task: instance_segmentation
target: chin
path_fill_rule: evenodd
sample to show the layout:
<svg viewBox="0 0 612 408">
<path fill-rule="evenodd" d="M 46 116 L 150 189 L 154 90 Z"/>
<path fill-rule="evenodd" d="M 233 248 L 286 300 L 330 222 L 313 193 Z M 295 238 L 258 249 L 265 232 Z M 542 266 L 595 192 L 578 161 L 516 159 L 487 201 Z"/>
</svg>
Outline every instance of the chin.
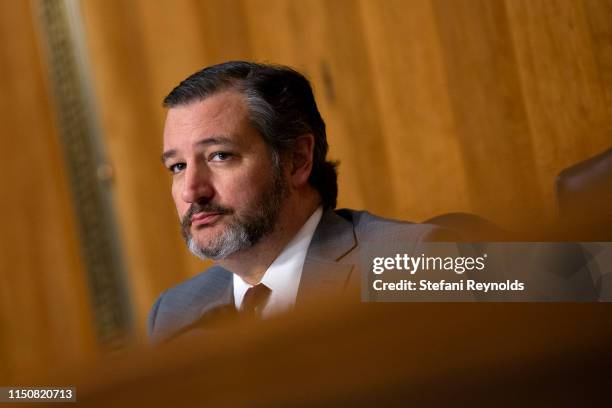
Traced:
<svg viewBox="0 0 612 408">
<path fill-rule="evenodd" d="M 192 238 L 196 244 L 202 247 L 207 247 L 220 236 L 222 231 L 220 232 L 215 231 L 211 231 L 211 227 L 201 227 L 192 232 Z"/>
</svg>

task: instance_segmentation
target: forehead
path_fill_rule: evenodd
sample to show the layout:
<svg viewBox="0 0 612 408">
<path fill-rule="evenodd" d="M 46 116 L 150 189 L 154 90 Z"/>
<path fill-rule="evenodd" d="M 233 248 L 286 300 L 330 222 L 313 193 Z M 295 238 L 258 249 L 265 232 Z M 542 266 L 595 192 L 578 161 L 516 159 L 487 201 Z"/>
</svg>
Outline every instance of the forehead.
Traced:
<svg viewBox="0 0 612 408">
<path fill-rule="evenodd" d="M 236 91 L 231 90 L 217 93 L 210 96 L 203 100 L 197 100 L 193 102 L 168 109 L 164 131 L 164 149 L 168 148 L 177 143 L 187 142 L 213 135 L 222 135 L 231 137 L 246 136 L 256 133 L 250 124 L 248 108 L 244 95 Z"/>
</svg>

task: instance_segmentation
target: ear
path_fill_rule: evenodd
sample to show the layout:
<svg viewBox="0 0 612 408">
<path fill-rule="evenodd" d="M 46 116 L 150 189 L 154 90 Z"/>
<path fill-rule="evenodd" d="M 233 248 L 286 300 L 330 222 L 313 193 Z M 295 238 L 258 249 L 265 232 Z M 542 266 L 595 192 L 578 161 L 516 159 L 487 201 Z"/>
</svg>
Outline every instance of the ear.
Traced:
<svg viewBox="0 0 612 408">
<path fill-rule="evenodd" d="M 300 136 L 296 138 L 295 145 L 290 158 L 290 180 L 294 187 L 301 187 L 308 183 L 308 179 L 312 171 L 314 148 L 314 136 L 309 133 Z"/>
</svg>

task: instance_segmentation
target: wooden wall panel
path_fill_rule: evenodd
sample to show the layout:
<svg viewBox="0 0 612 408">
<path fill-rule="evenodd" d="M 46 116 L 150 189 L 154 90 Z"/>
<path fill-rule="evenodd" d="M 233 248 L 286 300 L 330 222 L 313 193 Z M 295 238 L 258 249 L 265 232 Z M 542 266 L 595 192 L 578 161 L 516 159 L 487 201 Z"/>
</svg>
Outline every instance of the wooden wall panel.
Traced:
<svg viewBox="0 0 612 408">
<path fill-rule="evenodd" d="M 534 180 L 535 164 L 529 123 L 523 102 L 516 60 L 504 4 L 498 1 L 476 0 L 467 2 L 434 1 L 434 7 L 444 55 L 448 87 L 456 124 L 456 134 L 463 157 L 468 180 L 467 193 L 471 198 L 473 210 L 479 214 L 505 222 L 523 222 L 540 214 L 540 191 Z"/>
<path fill-rule="evenodd" d="M 449 211 L 472 211 L 509 226 L 554 219 L 553 177 L 562 168 L 610 145 L 612 48 L 609 41 L 612 3 L 606 0 L 558 1 L 471 0 L 461 1 L 427 0 L 303 0 L 213 0 L 107 1 L 82 1 L 100 107 L 112 161 L 116 171 L 117 198 L 136 308 L 141 324 L 151 302 L 162 289 L 204 268 L 183 248 L 169 191 L 169 180 L 158 162 L 164 116 L 160 99 L 185 76 L 204 66 L 230 59 L 247 59 L 291 65 L 311 78 L 320 108 L 327 123 L 332 158 L 340 159 L 340 205 L 416 221 Z"/>
<path fill-rule="evenodd" d="M 221 62 L 229 60 L 243 58 L 251 53 L 251 42 L 248 34 L 249 30 L 247 23 L 247 13 L 242 0 L 229 0 L 222 2 L 197 2 L 199 12 L 195 17 L 200 19 L 198 26 L 200 30 L 200 41 L 204 44 L 206 59 L 208 61 Z"/>
<path fill-rule="evenodd" d="M 337 119 L 343 123 L 344 133 L 334 137 L 344 137 L 347 150 L 338 152 L 340 160 L 346 157 L 345 163 L 347 167 L 355 165 L 355 173 L 343 177 L 356 177 L 358 186 L 363 197 L 363 208 L 380 212 L 384 207 L 386 216 L 394 214 L 396 207 L 392 177 L 380 177 L 381 174 L 391 175 L 387 146 L 388 140 L 384 137 L 381 122 L 381 113 L 376 103 L 371 67 L 369 63 L 367 50 L 363 45 L 365 41 L 364 28 L 359 9 L 354 1 L 327 2 L 328 43 L 332 52 L 331 76 L 334 86 L 334 93 L 339 115 Z M 342 202 L 344 206 L 353 207 L 354 203 Z M 344 185 L 340 184 L 340 189 L 346 189 Z M 330 143 L 334 143 L 335 139 L 330 138 Z"/>
<path fill-rule="evenodd" d="M 390 162 L 390 175 L 396 198 L 396 210 L 392 216 L 421 220 L 433 215 L 451 211 L 466 211 L 470 209 L 470 198 L 466 193 L 467 182 L 463 160 L 456 135 L 454 116 L 449 95 L 442 49 L 439 38 L 432 3 L 427 0 L 412 1 L 409 5 L 404 1 L 378 1 L 362 0 L 360 4 L 364 29 L 366 33 L 365 47 L 369 54 L 369 63 L 372 68 L 372 85 L 376 90 L 376 103 L 383 130 L 380 139 L 385 140 Z M 371 157 L 369 161 L 379 161 L 385 157 Z"/>
<path fill-rule="evenodd" d="M 587 19 L 587 23 L 590 29 L 592 51 L 595 57 L 596 62 L 601 85 L 605 91 L 608 112 L 607 114 L 608 118 L 612 117 L 612 13 L 612 1 L 608 0 L 602 0 L 600 1 L 588 1 L 584 2 L 585 11 Z M 610 128 L 608 126 L 608 134 L 612 133 Z"/>
<path fill-rule="evenodd" d="M 0 383 L 7 384 L 25 377 L 38 370 L 49 370 L 62 365 L 94 356 L 96 351 L 91 312 L 89 306 L 86 278 L 81 264 L 76 226 L 58 137 L 53 119 L 53 112 L 40 54 L 36 41 L 31 9 L 28 2 L 0 1 L 0 84 L 3 94 L 0 100 L 0 122 L 3 128 L 0 143 L 3 159 L 0 163 L 3 178 L 0 205 L 1 226 L 0 233 L 0 362 Z"/>
<path fill-rule="evenodd" d="M 600 70 L 585 5 L 604 4 L 596 1 L 576 2 L 566 1 L 558 2 L 506 1 L 517 59 L 516 65 L 520 75 L 520 84 L 524 97 L 524 105 L 529 118 L 530 137 L 537 163 L 534 172 L 543 196 L 544 214 L 555 215 L 554 191 L 550 188 L 551 180 L 565 167 L 603 151 L 612 144 L 612 126 L 610 106 L 606 101 L 605 72 Z"/>
</svg>

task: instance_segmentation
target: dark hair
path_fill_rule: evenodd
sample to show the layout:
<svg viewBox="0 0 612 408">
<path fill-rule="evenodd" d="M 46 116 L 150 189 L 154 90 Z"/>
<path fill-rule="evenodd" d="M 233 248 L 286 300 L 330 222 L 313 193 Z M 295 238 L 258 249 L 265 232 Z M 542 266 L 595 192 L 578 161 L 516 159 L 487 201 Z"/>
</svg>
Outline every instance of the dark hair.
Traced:
<svg viewBox="0 0 612 408">
<path fill-rule="evenodd" d="M 193 74 L 184 80 L 165 97 L 163 103 L 164 107 L 170 108 L 204 99 L 218 92 L 229 89 L 235 89 L 243 93 L 246 97 L 252 123 L 272 150 L 275 162 L 278 166 L 281 153 L 292 149 L 298 136 L 309 133 L 314 136 L 313 168 L 309 177 L 309 183 L 320 192 L 323 208 L 335 208 L 337 199 L 337 162 L 326 161 L 328 146 L 326 136 L 325 124 L 318 110 L 309 81 L 301 74 L 287 66 L 271 65 L 242 61 L 231 61 L 205 68 Z"/>
</svg>

